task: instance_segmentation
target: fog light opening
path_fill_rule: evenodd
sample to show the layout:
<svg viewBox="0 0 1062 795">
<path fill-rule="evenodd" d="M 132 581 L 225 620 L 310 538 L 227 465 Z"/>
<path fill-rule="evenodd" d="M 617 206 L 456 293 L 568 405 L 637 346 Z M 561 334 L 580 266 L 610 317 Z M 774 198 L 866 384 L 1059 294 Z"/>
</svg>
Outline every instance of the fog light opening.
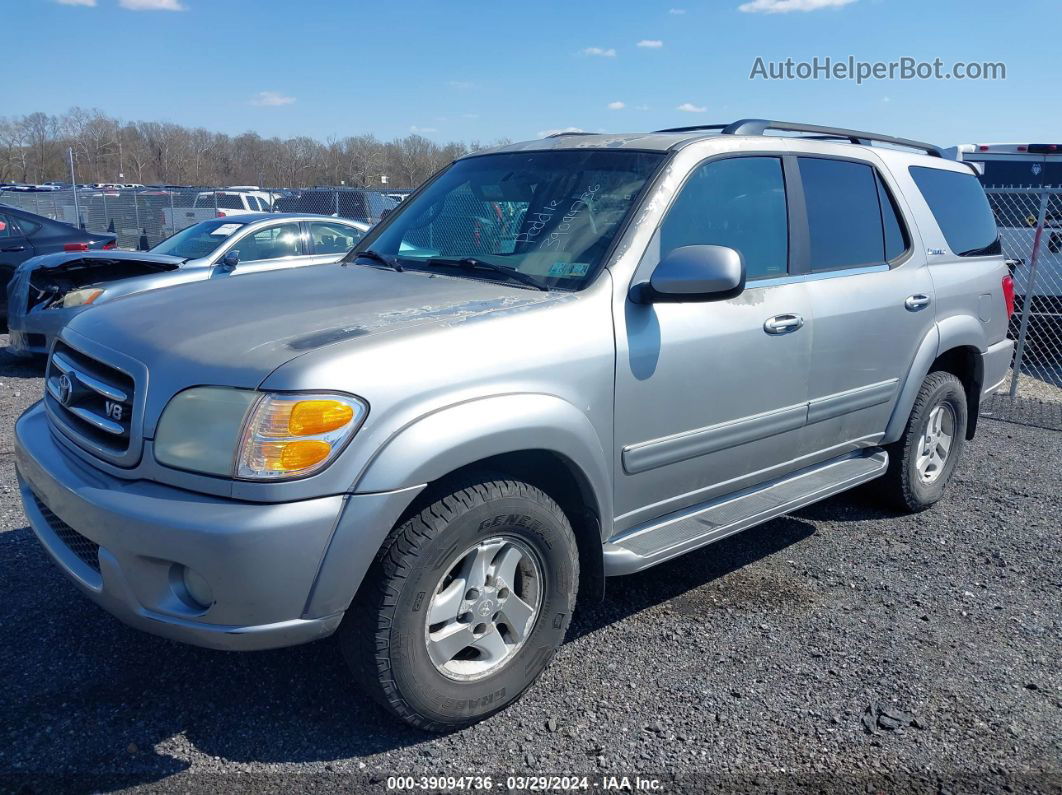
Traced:
<svg viewBox="0 0 1062 795">
<path fill-rule="evenodd" d="M 189 607 L 198 611 L 205 611 L 213 604 L 214 600 L 212 589 L 204 577 L 193 570 L 180 564 L 175 564 L 171 572 L 171 582 L 178 597 Z"/>
</svg>

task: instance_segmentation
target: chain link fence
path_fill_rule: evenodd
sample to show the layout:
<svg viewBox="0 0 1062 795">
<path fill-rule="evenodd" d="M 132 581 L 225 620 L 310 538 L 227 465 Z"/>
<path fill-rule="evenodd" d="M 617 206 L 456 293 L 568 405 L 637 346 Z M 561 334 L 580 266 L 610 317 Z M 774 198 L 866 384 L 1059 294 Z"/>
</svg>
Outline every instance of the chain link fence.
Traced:
<svg viewBox="0 0 1062 795">
<path fill-rule="evenodd" d="M 1009 332 L 1017 344 L 1008 386 L 984 405 L 983 413 L 988 416 L 1062 430 L 1062 188 L 1028 188 L 991 187 L 985 189 L 996 216 L 1003 249 L 1013 276 L 1015 288 L 1015 309 Z"/>
<path fill-rule="evenodd" d="M 388 194 L 378 191 L 348 188 L 315 188 L 296 190 L 163 187 L 142 189 L 73 189 L 50 191 L 0 191 L 0 203 L 97 232 L 109 232 L 116 235 L 118 248 L 146 250 L 178 231 L 201 221 L 217 217 L 264 212 L 290 212 L 344 217 L 372 224 L 378 222 L 386 211 L 395 207 L 408 191 L 401 191 Z"/>
</svg>

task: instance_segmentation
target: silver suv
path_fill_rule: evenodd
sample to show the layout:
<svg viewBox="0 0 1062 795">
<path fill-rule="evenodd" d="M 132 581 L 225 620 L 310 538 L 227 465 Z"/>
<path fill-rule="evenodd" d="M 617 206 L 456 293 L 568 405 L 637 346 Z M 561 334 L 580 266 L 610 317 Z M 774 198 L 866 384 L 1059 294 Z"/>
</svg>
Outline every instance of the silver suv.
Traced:
<svg viewBox="0 0 1062 795">
<path fill-rule="evenodd" d="M 468 155 L 444 169 L 365 237 L 343 263 L 149 292 L 92 309 L 74 318 L 51 347 L 45 398 L 18 419 L 16 457 L 25 512 L 42 544 L 83 593 L 135 628 L 218 649 L 257 649 L 303 643 L 335 633 L 356 680 L 392 713 L 419 727 L 440 731 L 476 722 L 510 704 L 536 679 L 562 642 L 576 603 L 602 597 L 605 578 L 641 570 L 877 477 L 879 493 L 905 510 L 920 511 L 939 500 L 975 427 L 980 400 L 1003 382 L 1013 347 L 1006 337 L 1012 288 L 987 200 L 973 172 L 924 143 L 832 128 L 745 119 L 734 124 L 625 135 L 564 135 Z"/>
</svg>

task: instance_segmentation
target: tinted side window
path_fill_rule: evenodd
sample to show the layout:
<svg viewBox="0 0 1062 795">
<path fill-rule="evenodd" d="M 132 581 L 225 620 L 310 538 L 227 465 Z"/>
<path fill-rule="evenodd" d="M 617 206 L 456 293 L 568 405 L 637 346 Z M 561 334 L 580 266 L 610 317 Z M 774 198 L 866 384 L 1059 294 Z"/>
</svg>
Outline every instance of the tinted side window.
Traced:
<svg viewBox="0 0 1062 795">
<path fill-rule="evenodd" d="M 241 201 L 241 195 L 221 194 L 217 195 L 217 207 L 225 209 L 244 209 L 244 205 Z"/>
<path fill-rule="evenodd" d="M 738 250 L 744 258 L 748 279 L 783 275 L 787 272 L 788 252 L 788 226 L 784 178 L 780 159 L 771 157 L 742 157 L 713 161 L 700 166 L 690 177 L 668 212 L 661 226 L 661 258 L 678 247 L 693 245 L 722 245 Z"/>
<path fill-rule="evenodd" d="M 876 175 L 876 179 L 884 232 L 885 259 L 890 262 L 897 258 L 906 251 L 909 245 L 909 238 L 901 215 L 891 195 L 881 179 L 880 175 Z"/>
<path fill-rule="evenodd" d="M 815 272 L 877 264 L 885 262 L 881 207 L 878 196 L 877 178 L 872 166 L 847 161 L 802 157 L 798 161 L 806 202 L 809 229 L 811 270 Z"/>
<path fill-rule="evenodd" d="M 957 256 L 977 256 L 1001 253 L 1001 249 L 996 222 L 982 186 L 973 174 L 926 167 L 910 167 L 910 173 L 930 208 L 950 248 Z"/>
</svg>

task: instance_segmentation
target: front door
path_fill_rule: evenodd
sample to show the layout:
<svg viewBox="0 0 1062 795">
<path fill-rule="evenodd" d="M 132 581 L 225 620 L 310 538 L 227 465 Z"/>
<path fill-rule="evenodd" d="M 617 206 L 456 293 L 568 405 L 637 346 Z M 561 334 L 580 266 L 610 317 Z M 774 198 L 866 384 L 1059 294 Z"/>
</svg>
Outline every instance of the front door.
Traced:
<svg viewBox="0 0 1062 795">
<path fill-rule="evenodd" d="M 288 222 L 268 226 L 246 234 L 232 244 L 229 250 L 239 252 L 239 261 L 235 269 L 229 269 L 224 266 L 215 266 L 214 276 L 242 275 L 311 264 L 311 260 L 302 226 L 299 222 Z"/>
<path fill-rule="evenodd" d="M 619 532 L 653 518 L 770 479 L 786 472 L 798 448 L 798 439 L 806 417 L 813 320 L 806 284 L 789 278 L 789 224 L 783 163 L 779 157 L 743 156 L 709 160 L 695 170 L 670 207 L 645 256 L 637 278 L 645 277 L 667 252 L 681 246 L 700 244 L 726 245 L 742 253 L 748 278 L 746 290 L 736 298 L 719 302 L 640 305 L 624 300 L 616 307 L 617 325 L 615 532 Z"/>
</svg>

